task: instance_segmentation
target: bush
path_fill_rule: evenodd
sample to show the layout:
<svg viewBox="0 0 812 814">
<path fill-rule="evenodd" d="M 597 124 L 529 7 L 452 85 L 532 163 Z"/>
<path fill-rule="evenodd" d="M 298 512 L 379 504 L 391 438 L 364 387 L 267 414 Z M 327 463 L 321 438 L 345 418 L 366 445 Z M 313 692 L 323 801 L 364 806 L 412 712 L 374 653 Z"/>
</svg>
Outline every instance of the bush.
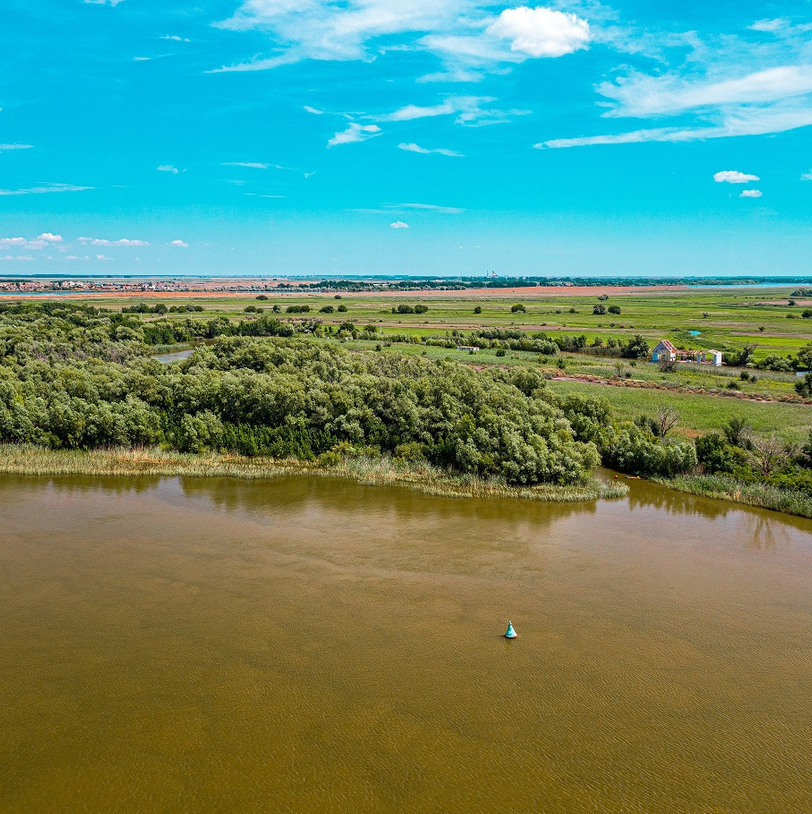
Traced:
<svg viewBox="0 0 812 814">
<path fill-rule="evenodd" d="M 619 306 L 615 305 L 610 305 L 607 310 L 609 314 L 618 315 L 622 314 L 621 313 L 621 309 Z"/>
<path fill-rule="evenodd" d="M 798 394 L 805 398 L 812 398 L 812 373 L 807 373 L 800 381 L 795 384 L 795 389 Z"/>
<path fill-rule="evenodd" d="M 593 315 L 604 315 L 608 312 L 605 306 L 599 303 L 593 306 Z"/>
<path fill-rule="evenodd" d="M 527 308 L 522 304 L 514 304 L 511 308 L 511 313 L 525 313 Z"/>
<path fill-rule="evenodd" d="M 672 477 L 692 471 L 697 465 L 696 452 L 692 444 L 684 442 L 668 443 L 657 442 L 651 434 L 633 424 L 626 424 L 618 431 L 604 449 L 603 460 L 605 464 L 622 472 L 648 476 Z"/>
</svg>

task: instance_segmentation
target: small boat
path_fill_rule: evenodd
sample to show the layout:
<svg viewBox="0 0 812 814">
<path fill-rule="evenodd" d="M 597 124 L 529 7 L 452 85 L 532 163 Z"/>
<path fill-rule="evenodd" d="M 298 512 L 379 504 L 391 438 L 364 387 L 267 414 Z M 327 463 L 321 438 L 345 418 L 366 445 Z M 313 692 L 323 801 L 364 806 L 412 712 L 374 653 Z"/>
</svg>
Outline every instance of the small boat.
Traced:
<svg viewBox="0 0 812 814">
<path fill-rule="evenodd" d="M 516 632 L 512 625 L 512 622 L 509 621 L 507 629 L 504 635 L 505 639 L 513 639 L 517 637 L 517 633 Z"/>
</svg>

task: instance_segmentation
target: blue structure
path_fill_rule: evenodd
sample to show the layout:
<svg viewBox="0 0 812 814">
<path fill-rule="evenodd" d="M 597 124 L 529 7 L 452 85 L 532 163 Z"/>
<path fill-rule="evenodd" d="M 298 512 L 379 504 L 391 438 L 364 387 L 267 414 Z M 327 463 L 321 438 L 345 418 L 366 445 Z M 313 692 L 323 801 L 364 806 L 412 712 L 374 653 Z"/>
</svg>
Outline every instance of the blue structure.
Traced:
<svg viewBox="0 0 812 814">
<path fill-rule="evenodd" d="M 517 634 L 515 630 L 512 625 L 512 622 L 509 621 L 507 629 L 504 635 L 505 639 L 512 639 L 517 637 Z"/>
</svg>

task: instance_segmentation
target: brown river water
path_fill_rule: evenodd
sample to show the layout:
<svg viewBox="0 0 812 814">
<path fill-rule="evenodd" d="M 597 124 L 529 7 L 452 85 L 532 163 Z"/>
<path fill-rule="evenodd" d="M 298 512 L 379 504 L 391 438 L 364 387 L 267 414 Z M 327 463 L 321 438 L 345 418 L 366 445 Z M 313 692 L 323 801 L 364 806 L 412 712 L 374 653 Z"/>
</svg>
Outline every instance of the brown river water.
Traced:
<svg viewBox="0 0 812 814">
<path fill-rule="evenodd" d="M 41 479 L 0 477 L 0 812 L 43 812 L 462 812 L 787 813 L 812 811 L 812 522 L 669 492 L 637 481 L 628 499 L 582 504 L 547 504 L 516 500 L 455 500 L 337 480 L 297 477 L 260 482 L 194 479 Z M 509 618 L 520 635 L 512 642 L 501 637 Z"/>
</svg>

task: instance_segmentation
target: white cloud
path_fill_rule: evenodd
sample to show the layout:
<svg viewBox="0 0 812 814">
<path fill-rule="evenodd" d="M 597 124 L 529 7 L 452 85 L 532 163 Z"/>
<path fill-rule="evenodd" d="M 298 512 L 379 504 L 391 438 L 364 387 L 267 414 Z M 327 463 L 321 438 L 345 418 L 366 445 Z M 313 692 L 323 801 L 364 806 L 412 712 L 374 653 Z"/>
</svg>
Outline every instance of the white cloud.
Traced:
<svg viewBox="0 0 812 814">
<path fill-rule="evenodd" d="M 403 203 L 394 205 L 396 208 L 431 211 L 443 214 L 459 214 L 465 211 L 465 210 L 461 208 L 422 203 Z"/>
<path fill-rule="evenodd" d="M 96 254 L 96 259 L 100 261 L 110 261 L 113 259 L 110 257 L 108 257 L 102 254 Z"/>
<path fill-rule="evenodd" d="M 421 147 L 415 143 L 400 143 L 398 148 L 405 151 L 417 153 L 423 155 L 427 155 L 434 154 L 451 157 L 462 157 L 462 154 L 458 152 L 442 148 L 429 149 Z"/>
<path fill-rule="evenodd" d="M 345 144 L 361 142 L 381 134 L 382 132 L 380 127 L 376 125 L 362 125 L 355 122 L 351 122 L 345 131 L 338 132 L 327 142 L 329 147 Z"/>
<path fill-rule="evenodd" d="M 390 222 L 390 227 L 396 229 L 408 229 L 409 225 L 402 221 L 396 221 L 391 223 Z"/>
<path fill-rule="evenodd" d="M 14 196 L 34 194 L 43 194 L 65 192 L 74 192 L 85 191 L 95 189 L 92 187 L 58 183 L 45 184 L 45 185 L 15 190 L 5 189 L 0 189 L 0 196 Z"/>
<path fill-rule="evenodd" d="M 723 183 L 742 184 L 761 180 L 758 176 L 733 170 L 727 170 L 716 172 L 713 177 L 714 181 L 718 183 Z"/>
<path fill-rule="evenodd" d="M 444 101 L 436 105 L 428 106 L 419 106 L 411 104 L 399 108 L 391 113 L 380 115 L 373 117 L 378 121 L 387 122 L 392 121 L 396 122 L 438 117 L 448 115 L 456 115 L 455 123 L 470 126 L 504 123 L 514 116 L 525 115 L 530 112 L 526 110 L 500 110 L 483 106 L 495 101 L 495 97 L 459 96 L 450 96 Z"/>
<path fill-rule="evenodd" d="M 421 51 L 433 53 L 446 63 L 446 71 L 441 74 L 455 81 L 470 81 L 478 78 L 482 70 L 501 70 L 500 65 L 521 62 L 528 58 L 559 56 L 586 47 L 590 37 L 589 24 L 575 15 L 545 7 L 530 8 L 523 6 L 505 9 L 497 16 L 492 3 L 480 0 L 354 0 L 243 0 L 234 15 L 215 26 L 235 31 L 259 31 L 268 35 L 272 55 L 217 69 L 221 71 L 251 71 L 271 69 L 306 59 L 323 60 L 371 60 L 382 54 L 395 51 Z"/>
<path fill-rule="evenodd" d="M 29 262 L 35 259 L 31 256 L 18 256 L 7 255 L 0 257 L 0 261 L 7 262 L 17 261 L 24 262 Z"/>
<path fill-rule="evenodd" d="M 156 171 L 169 173 L 177 175 L 179 173 L 179 169 L 172 165 L 159 165 Z"/>
<path fill-rule="evenodd" d="M 716 108 L 728 105 L 760 104 L 776 102 L 812 93 L 812 63 L 771 68 L 717 81 L 709 81 L 705 79 L 685 79 L 676 74 L 652 76 L 633 73 L 614 82 L 603 82 L 598 87 L 598 92 L 615 103 L 604 115 L 616 117 L 646 117 L 660 115 L 673 115 L 704 108 Z"/>
<path fill-rule="evenodd" d="M 114 7 L 124 0 L 83 0 L 84 4 L 99 5 L 108 5 Z"/>
<path fill-rule="evenodd" d="M 755 106 L 751 108 L 743 107 L 714 116 L 719 123 L 689 127 L 670 127 L 643 129 L 615 134 L 555 139 L 534 144 L 537 149 L 652 142 L 683 142 L 730 137 L 760 135 L 783 132 L 812 125 L 812 108 L 805 109 L 792 106 L 775 105 L 770 107 Z"/>
<path fill-rule="evenodd" d="M 171 241 L 168 245 L 175 247 L 184 248 L 188 248 L 189 244 L 179 239 Z"/>
<path fill-rule="evenodd" d="M 812 181 L 812 170 L 809 171 L 801 175 L 801 180 L 808 181 Z"/>
<path fill-rule="evenodd" d="M 739 197 L 744 198 L 759 198 L 762 196 L 762 192 L 757 189 L 746 189 L 741 192 Z"/>
<path fill-rule="evenodd" d="M 133 56 L 133 61 L 143 62 L 152 60 L 152 57 L 142 56 L 135 56 L 134 58 Z"/>
<path fill-rule="evenodd" d="M 49 233 L 42 233 L 42 234 L 30 240 L 26 238 L 22 237 L 0 238 L 0 249 L 5 249 L 14 248 L 32 250 L 41 250 L 47 247 L 51 247 L 62 242 L 62 236 Z"/>
<path fill-rule="evenodd" d="M 573 14 L 539 6 L 535 8 L 522 6 L 503 10 L 495 23 L 488 27 L 488 33 L 511 41 L 511 51 L 523 53 L 536 58 L 543 57 L 559 57 L 587 47 L 591 37 L 589 23 Z"/>
<path fill-rule="evenodd" d="M 5 151 L 13 151 L 20 150 L 33 149 L 33 145 L 28 144 L 2 143 L 0 146 L 0 152 Z"/>
<path fill-rule="evenodd" d="M 190 39 L 176 35 L 163 35 L 158 38 L 160 39 L 169 41 L 189 43 L 192 41 Z"/>
<path fill-rule="evenodd" d="M 67 255 L 64 259 L 67 261 L 86 261 L 91 259 L 87 254 L 83 258 L 75 255 Z"/>
<path fill-rule="evenodd" d="M 374 209 L 354 209 L 348 210 L 370 214 L 386 214 L 390 215 L 398 213 L 404 213 L 407 211 L 428 211 L 440 214 L 460 214 L 464 212 L 462 208 L 422 203 L 384 203 L 380 208 Z"/>
<path fill-rule="evenodd" d="M 268 169 L 272 166 L 269 164 L 257 162 L 224 162 L 221 166 L 226 166 L 246 168 L 259 169 L 263 170 Z"/>
<path fill-rule="evenodd" d="M 304 105 L 303 108 L 305 111 L 315 115 L 323 115 L 325 111 L 310 106 L 308 105 Z"/>
<path fill-rule="evenodd" d="M 128 239 L 124 238 L 116 240 L 101 239 L 86 237 L 80 237 L 76 240 L 81 244 L 86 245 L 112 247 L 139 247 L 150 246 L 149 242 L 136 239 Z"/>
</svg>

